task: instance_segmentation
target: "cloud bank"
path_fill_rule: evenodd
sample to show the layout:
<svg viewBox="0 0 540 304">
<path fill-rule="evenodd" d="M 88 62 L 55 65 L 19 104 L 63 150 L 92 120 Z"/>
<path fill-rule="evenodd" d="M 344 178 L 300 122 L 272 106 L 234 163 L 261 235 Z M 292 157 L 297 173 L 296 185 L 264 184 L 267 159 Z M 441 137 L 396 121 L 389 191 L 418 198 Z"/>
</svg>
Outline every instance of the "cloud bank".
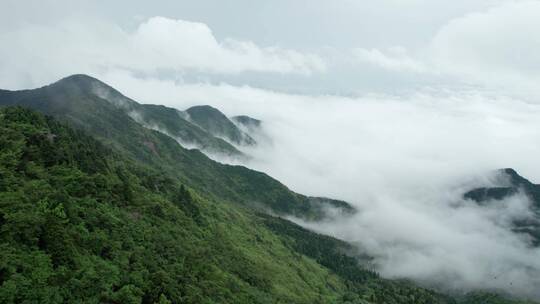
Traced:
<svg viewBox="0 0 540 304">
<path fill-rule="evenodd" d="M 511 220 L 530 218 L 530 203 L 524 195 L 518 195 L 491 207 L 482 208 L 462 199 L 462 194 L 475 187 L 497 185 L 500 181 L 490 174 L 495 168 L 513 167 L 534 181 L 540 180 L 540 169 L 532 165 L 540 154 L 540 107 L 518 99 L 492 95 L 480 91 L 454 92 L 428 91 L 405 97 L 385 95 L 355 97 L 291 95 L 248 87 L 201 84 L 196 85 L 154 80 L 141 80 L 122 74 L 110 75 L 110 81 L 140 100 L 165 104 L 181 109 L 196 104 L 212 104 L 230 115 L 246 114 L 264 121 L 264 129 L 273 141 L 265 142 L 263 137 L 256 148 L 245 150 L 255 158 L 245 165 L 268 173 L 301 193 L 339 198 L 353 203 L 360 211 L 356 216 L 323 223 L 298 222 L 319 232 L 333 235 L 351 242 L 375 258 L 374 265 L 385 277 L 411 278 L 423 283 L 459 293 L 477 289 L 499 290 L 517 295 L 540 298 L 536 287 L 540 284 L 540 251 L 529 247 L 527 239 L 511 232 Z"/>
</svg>

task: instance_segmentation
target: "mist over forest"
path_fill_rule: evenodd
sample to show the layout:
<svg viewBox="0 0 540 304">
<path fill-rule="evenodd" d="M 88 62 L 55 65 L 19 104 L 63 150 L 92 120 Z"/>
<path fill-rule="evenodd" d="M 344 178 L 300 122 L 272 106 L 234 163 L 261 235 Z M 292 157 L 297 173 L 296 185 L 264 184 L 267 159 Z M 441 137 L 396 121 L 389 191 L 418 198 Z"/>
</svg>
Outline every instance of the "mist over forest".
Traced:
<svg viewBox="0 0 540 304">
<path fill-rule="evenodd" d="M 527 303 L 540 300 L 540 147 L 540 2 L 531 0 L 432 1 L 386 0 L 370 3 L 355 1 L 275 1 L 271 4 L 246 1 L 159 1 L 152 3 L 121 1 L 4 1 L 0 19 L 0 139 L 0 221 L 2 261 L 0 265 L 0 302 L 65 303 L 76 300 L 90 273 L 102 269 L 111 282 L 100 281 L 91 293 L 95 302 L 124 303 L 249 303 L 279 300 L 290 303 Z M 140 232 L 154 241 L 147 251 L 140 251 L 147 241 L 136 237 Z M 251 266 L 246 272 L 237 267 L 241 260 Z M 85 190 L 74 186 L 83 181 L 91 186 Z M 157 259 L 137 265 L 139 258 Z M 40 286 L 34 294 L 24 286 Z M 192 268 L 174 256 L 199 266 Z"/>
</svg>

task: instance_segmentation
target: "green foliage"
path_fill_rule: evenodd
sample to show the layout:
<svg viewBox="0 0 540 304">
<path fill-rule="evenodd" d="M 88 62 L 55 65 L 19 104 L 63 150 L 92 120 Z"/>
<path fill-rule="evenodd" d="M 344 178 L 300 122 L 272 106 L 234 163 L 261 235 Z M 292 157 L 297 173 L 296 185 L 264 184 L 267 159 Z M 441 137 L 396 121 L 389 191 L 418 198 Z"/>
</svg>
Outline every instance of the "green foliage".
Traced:
<svg viewBox="0 0 540 304">
<path fill-rule="evenodd" d="M 491 293 L 483 292 L 474 292 L 466 295 L 461 299 L 460 299 L 459 303 L 470 304 L 531 304 L 536 303 L 531 301 L 521 300 L 514 299 Z"/>
<path fill-rule="evenodd" d="M 152 125 L 157 125 L 168 130 L 173 134 L 191 134 L 192 130 L 186 126 L 176 110 L 160 106 L 141 105 L 130 99 L 98 80 L 84 75 L 74 75 L 48 86 L 34 90 L 16 91 L 0 91 L 0 105 L 19 105 L 32 108 L 66 122 L 77 128 L 85 131 L 124 156 L 161 172 L 165 175 L 217 200 L 238 203 L 257 208 L 269 209 L 278 214 L 289 214 L 309 219 L 321 219 L 324 215 L 323 206 L 328 204 L 348 212 L 353 210 L 347 203 L 328 199 L 309 198 L 291 191 L 284 185 L 265 174 L 240 166 L 232 166 L 218 163 L 210 159 L 198 150 L 183 149 L 176 140 L 165 134 L 149 129 L 138 123 L 128 115 L 134 111 L 138 113 Z"/>
<path fill-rule="evenodd" d="M 264 224 L 279 235 L 286 236 L 292 241 L 293 248 L 298 252 L 312 258 L 322 265 L 332 270 L 342 277 L 352 282 L 359 283 L 364 283 L 371 279 L 375 279 L 379 276 L 374 272 L 361 268 L 356 258 L 349 256 L 353 251 L 353 247 L 342 241 L 326 236 L 310 232 L 306 229 L 282 219 L 262 214 L 260 215 L 264 220 Z"/>
<path fill-rule="evenodd" d="M 1 235 L 0 261 L 0 303 L 34 302 L 45 303 L 168 303 L 274 303 L 278 301 L 294 303 L 333 302 L 345 287 L 341 279 L 311 260 L 292 252 L 279 237 L 255 223 L 257 216 L 245 209 L 205 198 L 194 191 L 157 171 L 134 163 L 89 137 L 33 112 L 19 108 L 5 108 L 0 113 L 0 140 L 3 144 L 0 154 L 2 173 L 12 179 L 0 192 Z"/>
</svg>

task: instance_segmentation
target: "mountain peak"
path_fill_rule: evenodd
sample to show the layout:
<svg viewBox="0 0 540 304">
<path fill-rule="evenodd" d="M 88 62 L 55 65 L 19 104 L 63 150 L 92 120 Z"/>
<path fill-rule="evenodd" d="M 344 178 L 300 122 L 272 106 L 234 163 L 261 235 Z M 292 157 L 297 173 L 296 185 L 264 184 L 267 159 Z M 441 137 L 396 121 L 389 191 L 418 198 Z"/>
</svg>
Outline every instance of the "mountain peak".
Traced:
<svg viewBox="0 0 540 304">
<path fill-rule="evenodd" d="M 198 106 L 193 106 L 187 109 L 186 112 L 191 115 L 211 115 L 215 117 L 223 118 L 227 118 L 226 115 L 221 112 L 216 108 L 213 107 L 209 105 L 196 105 Z"/>
<path fill-rule="evenodd" d="M 37 89 L 18 91 L 0 91 L 0 105 L 15 105 L 24 106 L 39 110 L 48 115 L 59 117 L 69 117 L 83 128 L 93 127 L 113 132 L 116 126 L 122 127 L 135 122 L 147 128 L 154 129 L 171 136 L 185 146 L 200 149 L 213 154 L 223 154 L 229 156 L 238 156 L 243 155 L 231 143 L 215 135 L 187 119 L 188 114 L 169 107 L 155 105 L 139 104 L 100 80 L 86 74 L 74 74 L 61 79 L 49 85 Z M 218 110 L 207 106 L 193 108 L 212 113 L 211 117 L 218 117 L 222 120 L 228 120 Z"/>
<path fill-rule="evenodd" d="M 82 95 L 94 95 L 102 99 L 106 100 L 119 107 L 128 109 L 132 107 L 135 102 L 118 91 L 109 85 L 94 77 L 84 74 L 74 74 L 61 79 L 46 87 L 48 88 L 79 96 Z"/>
<path fill-rule="evenodd" d="M 262 121 L 245 115 L 238 115 L 240 116 L 235 116 L 230 119 L 237 123 L 242 125 L 247 128 L 253 129 L 258 128 L 261 126 Z"/>
<path fill-rule="evenodd" d="M 498 171 L 504 174 L 509 178 L 509 182 L 510 182 L 512 186 L 517 187 L 527 185 L 532 185 L 532 183 L 528 180 L 517 173 L 517 171 L 512 168 L 503 168 L 505 169 L 501 169 Z"/>
<path fill-rule="evenodd" d="M 47 87 L 63 87 L 61 88 L 70 87 L 76 87 L 84 91 L 92 90 L 91 89 L 96 86 L 105 87 L 112 89 L 113 88 L 99 80 L 95 78 L 85 74 L 75 74 L 63 78 L 55 82 Z"/>
<path fill-rule="evenodd" d="M 255 144 L 255 141 L 250 136 L 243 132 L 224 114 L 214 107 L 207 105 L 193 106 L 185 111 L 188 114 L 191 121 L 203 129 L 215 136 L 222 137 L 236 144 Z"/>
<path fill-rule="evenodd" d="M 498 169 L 497 172 L 506 179 L 503 183 L 494 187 L 482 187 L 474 189 L 464 194 L 464 197 L 479 202 L 484 202 L 490 200 L 499 200 L 504 199 L 521 191 L 527 195 L 532 201 L 535 208 L 540 208 L 540 185 L 535 184 L 518 174 L 517 171 L 511 168 Z"/>
<path fill-rule="evenodd" d="M 57 81 L 57 82 L 70 81 L 97 81 L 102 82 L 96 78 L 93 77 L 86 74 L 72 74 Z"/>
</svg>

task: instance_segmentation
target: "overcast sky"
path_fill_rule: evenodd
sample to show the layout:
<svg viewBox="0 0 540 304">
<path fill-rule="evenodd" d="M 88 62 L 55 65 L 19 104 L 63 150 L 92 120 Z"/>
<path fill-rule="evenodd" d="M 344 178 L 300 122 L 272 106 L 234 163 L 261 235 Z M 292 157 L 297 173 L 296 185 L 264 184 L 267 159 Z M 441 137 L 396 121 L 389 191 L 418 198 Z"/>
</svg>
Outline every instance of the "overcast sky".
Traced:
<svg viewBox="0 0 540 304">
<path fill-rule="evenodd" d="M 246 152 L 254 157 L 247 166 L 268 173 L 300 193 L 346 199 L 362 211 L 353 218 L 321 224 L 303 223 L 313 229 L 351 241 L 376 258 L 380 273 L 389 277 L 407 277 L 461 291 L 477 288 L 502 289 L 513 293 L 540 298 L 540 250 L 529 247 L 528 239 L 511 232 L 511 221 L 531 218 L 530 201 L 521 194 L 490 208 L 481 208 L 464 201 L 461 194 L 472 187 L 500 185 L 490 172 L 496 168 L 512 167 L 536 183 L 540 182 L 540 1 L 473 0 L 282 0 L 264 1 L 242 0 L 152 1 L 0 0 L 0 89 L 37 88 L 74 73 L 85 73 L 99 78 L 141 103 L 164 104 L 181 109 L 200 104 L 211 104 L 229 115 L 247 114 L 263 120 L 270 143 L 261 138 L 258 146 Z"/>
<path fill-rule="evenodd" d="M 224 82 L 295 93 L 356 95 L 370 93 L 402 93 L 421 88 L 464 87 L 504 90 L 527 97 L 538 91 L 540 55 L 537 51 L 540 43 L 540 3 L 536 1 L 486 0 L 455 0 L 384 0 L 371 2 L 354 0 L 329 1 L 325 0 L 267 1 L 234 0 L 228 1 L 130 1 L 2 0 L 3 8 L 0 12 L 0 27 L 1 57 L 0 86 L 14 88 L 42 85 L 68 73 L 84 72 L 99 76 L 111 72 L 126 71 L 138 77 L 165 78 L 193 82 Z"/>
</svg>

